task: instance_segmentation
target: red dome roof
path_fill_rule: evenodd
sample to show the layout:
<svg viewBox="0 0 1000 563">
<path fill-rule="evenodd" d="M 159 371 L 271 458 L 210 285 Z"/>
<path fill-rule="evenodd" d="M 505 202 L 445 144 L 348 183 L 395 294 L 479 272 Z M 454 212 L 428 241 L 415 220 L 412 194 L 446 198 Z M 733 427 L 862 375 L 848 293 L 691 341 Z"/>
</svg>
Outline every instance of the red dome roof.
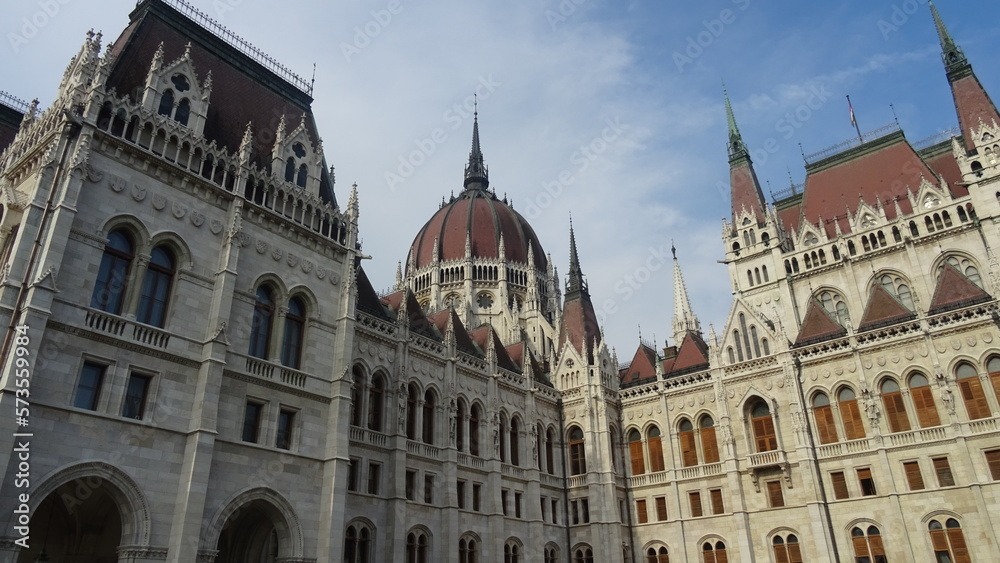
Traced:
<svg viewBox="0 0 1000 563">
<path fill-rule="evenodd" d="M 445 205 L 424 225 L 415 238 L 410 250 L 410 256 L 417 270 L 433 262 L 435 238 L 439 241 L 439 260 L 444 261 L 464 258 L 467 233 L 471 243 L 471 253 L 474 258 L 498 258 L 501 235 L 504 241 L 505 258 L 511 262 L 528 263 L 528 252 L 533 252 L 536 268 L 544 268 L 546 263 L 543 250 L 532 228 L 523 217 L 489 191 L 475 186 L 466 188 L 457 198 Z"/>
</svg>

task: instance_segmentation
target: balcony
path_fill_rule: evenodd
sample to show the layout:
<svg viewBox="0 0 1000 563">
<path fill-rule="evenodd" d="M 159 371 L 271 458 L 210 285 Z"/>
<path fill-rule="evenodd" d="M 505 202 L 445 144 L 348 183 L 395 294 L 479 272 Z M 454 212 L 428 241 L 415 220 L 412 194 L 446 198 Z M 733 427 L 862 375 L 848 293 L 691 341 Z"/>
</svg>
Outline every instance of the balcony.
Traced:
<svg viewBox="0 0 1000 563">
<path fill-rule="evenodd" d="M 387 444 L 388 436 L 380 432 L 373 431 L 365 428 L 352 426 L 350 429 L 350 440 L 353 442 L 364 443 L 384 448 Z"/>
<path fill-rule="evenodd" d="M 482 458 L 459 452 L 458 455 L 458 463 L 463 466 L 470 467 L 481 470 L 485 470 L 485 460 Z"/>
<path fill-rule="evenodd" d="M 781 450 L 774 450 L 750 454 L 747 458 L 749 468 L 754 469 L 761 469 L 774 466 L 781 466 L 787 464 L 787 458 L 785 452 Z"/>
<path fill-rule="evenodd" d="M 632 488 L 636 488 L 645 486 L 662 484 L 669 481 L 669 473 L 665 471 L 650 473 L 629 477 L 629 483 Z"/>
<path fill-rule="evenodd" d="M 441 455 L 441 448 L 428 444 L 411 440 L 408 440 L 407 445 L 407 450 L 409 454 L 433 460 L 439 460 Z"/>
<path fill-rule="evenodd" d="M 722 462 L 716 462 L 718 463 L 705 464 L 689 467 L 682 468 L 680 471 L 679 479 L 690 479 L 718 475 L 722 473 Z"/>
<path fill-rule="evenodd" d="M 305 388 L 308 377 L 306 373 L 277 363 L 245 355 L 230 352 L 230 355 L 235 357 L 237 361 L 229 362 L 234 366 L 243 365 L 246 373 L 259 378 L 279 382 L 284 385 L 301 389 Z"/>
<path fill-rule="evenodd" d="M 501 470 L 502 474 L 511 477 L 523 480 L 525 477 L 526 473 L 524 469 L 519 467 L 507 464 L 501 464 Z"/>
<path fill-rule="evenodd" d="M 163 350 L 167 348 L 170 340 L 170 333 L 154 327 L 132 321 L 116 315 L 93 309 L 86 309 L 85 324 L 91 330 L 108 334 L 123 339 L 130 340 L 138 344 Z"/>
</svg>

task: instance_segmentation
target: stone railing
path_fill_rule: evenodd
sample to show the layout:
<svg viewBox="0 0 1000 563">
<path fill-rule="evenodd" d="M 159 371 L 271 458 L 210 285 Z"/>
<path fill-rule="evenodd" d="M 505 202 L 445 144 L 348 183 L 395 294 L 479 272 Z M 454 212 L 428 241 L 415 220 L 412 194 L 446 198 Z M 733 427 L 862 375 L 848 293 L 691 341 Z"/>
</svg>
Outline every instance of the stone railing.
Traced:
<svg viewBox="0 0 1000 563">
<path fill-rule="evenodd" d="M 440 459 L 441 449 L 435 446 L 412 440 L 408 440 L 407 445 L 407 450 L 409 454 L 435 460 Z"/>
<path fill-rule="evenodd" d="M 360 427 L 352 426 L 350 428 L 350 441 L 369 444 L 381 447 L 386 447 L 388 440 L 388 435 L 375 431 Z"/>
<path fill-rule="evenodd" d="M 86 309 L 85 326 L 89 329 L 132 341 L 139 344 L 160 349 L 166 349 L 170 340 L 170 333 L 157 328 L 132 321 L 116 315 L 93 309 Z"/>
<path fill-rule="evenodd" d="M 482 470 L 485 469 L 485 460 L 479 457 L 459 452 L 458 455 L 458 463 L 464 466 Z"/>
</svg>

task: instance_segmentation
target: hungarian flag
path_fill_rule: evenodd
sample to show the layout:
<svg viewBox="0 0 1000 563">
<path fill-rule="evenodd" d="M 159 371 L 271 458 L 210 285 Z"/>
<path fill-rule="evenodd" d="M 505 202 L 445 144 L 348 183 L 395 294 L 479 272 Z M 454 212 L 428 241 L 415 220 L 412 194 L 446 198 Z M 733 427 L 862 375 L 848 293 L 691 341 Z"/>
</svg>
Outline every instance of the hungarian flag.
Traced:
<svg viewBox="0 0 1000 563">
<path fill-rule="evenodd" d="M 857 121 L 856 123 L 855 115 L 852 104 L 851 104 L 849 96 L 847 96 L 847 100 L 849 104 L 849 109 L 851 125 L 855 127 L 857 127 Z"/>
</svg>

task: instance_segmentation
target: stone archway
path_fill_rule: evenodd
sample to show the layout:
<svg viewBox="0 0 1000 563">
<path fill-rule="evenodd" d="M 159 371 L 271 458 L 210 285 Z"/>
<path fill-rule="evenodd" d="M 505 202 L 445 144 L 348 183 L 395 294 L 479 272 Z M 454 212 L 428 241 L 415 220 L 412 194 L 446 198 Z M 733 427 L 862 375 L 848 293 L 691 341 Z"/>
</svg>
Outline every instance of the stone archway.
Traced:
<svg viewBox="0 0 1000 563">
<path fill-rule="evenodd" d="M 244 492 L 227 503 L 225 508 L 218 513 L 211 529 L 218 530 L 214 547 L 219 552 L 213 563 L 276 563 L 286 559 L 302 556 L 302 541 L 300 525 L 289 503 L 275 492 L 262 488 Z"/>
<path fill-rule="evenodd" d="M 17 559 L 18 563 L 33 563 L 37 561 L 72 561 L 76 563 L 116 563 L 118 559 L 118 549 L 122 539 L 122 518 L 118 503 L 107 487 L 98 487 L 81 496 L 77 482 L 71 481 L 59 486 L 42 501 L 34 512 L 30 527 L 32 531 L 29 549 L 21 549 Z"/>
</svg>

